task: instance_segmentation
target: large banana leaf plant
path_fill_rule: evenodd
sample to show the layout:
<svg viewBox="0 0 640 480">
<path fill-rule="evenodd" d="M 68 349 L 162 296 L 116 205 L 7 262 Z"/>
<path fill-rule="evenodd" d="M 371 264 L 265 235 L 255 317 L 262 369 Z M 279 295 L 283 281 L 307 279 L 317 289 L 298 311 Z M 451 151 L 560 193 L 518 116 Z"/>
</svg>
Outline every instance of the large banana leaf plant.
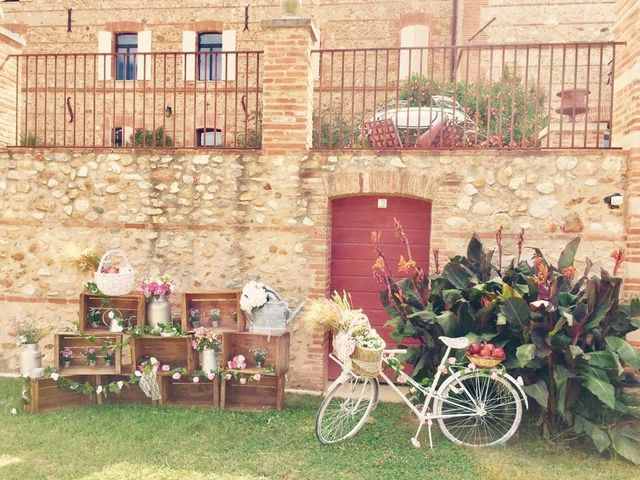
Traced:
<svg viewBox="0 0 640 480">
<path fill-rule="evenodd" d="M 636 298 L 623 305 L 619 301 L 622 279 L 615 275 L 622 258 L 618 251 L 613 276 L 602 268 L 599 275 L 591 274 L 592 264 L 587 258 L 585 272 L 578 276 L 573 262 L 581 239 L 573 239 L 562 252 L 557 265 L 553 265 L 535 248 L 532 262 L 513 260 L 502 272 L 501 257 L 496 268 L 492 263 L 493 251 L 486 251 L 475 235 L 469 242 L 466 256 L 453 256 L 441 271 L 428 279 L 422 270 L 411 263 L 410 250 L 408 262 L 402 258 L 401 265 L 415 267 L 415 275 L 395 281 L 390 274 L 380 246 L 377 275 L 383 286 L 381 300 L 391 318 L 386 325 L 393 327 L 392 337 L 401 343 L 407 338 L 418 339 L 418 345 L 409 348 L 406 360 L 414 366 L 413 375 L 418 381 L 434 373 L 440 349 L 437 339 L 440 335 L 468 337 L 473 340 L 489 340 L 504 347 L 507 354 L 505 365 L 512 374 L 523 376 L 527 394 L 539 404 L 541 425 L 546 435 L 555 437 L 570 433 L 590 438 L 599 452 L 611 449 L 634 463 L 640 464 L 640 409 L 631 397 L 624 394 L 625 380 L 640 371 L 640 352 L 625 340 L 626 334 L 640 327 L 640 301 Z"/>
</svg>

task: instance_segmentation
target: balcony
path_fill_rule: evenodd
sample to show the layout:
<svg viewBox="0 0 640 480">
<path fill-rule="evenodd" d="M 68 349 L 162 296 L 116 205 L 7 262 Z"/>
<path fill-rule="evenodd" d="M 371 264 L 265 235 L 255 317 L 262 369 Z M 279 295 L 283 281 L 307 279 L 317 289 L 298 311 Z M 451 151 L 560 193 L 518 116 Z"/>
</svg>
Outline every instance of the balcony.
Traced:
<svg viewBox="0 0 640 480">
<path fill-rule="evenodd" d="M 312 137 L 314 149 L 432 150 L 437 149 L 599 149 L 612 147 L 613 93 L 616 43 L 577 43 L 565 44 L 479 45 L 461 47 L 330 49 L 310 51 L 314 76 Z M 16 64 L 15 147 L 254 149 L 262 148 L 262 86 L 288 74 L 285 65 L 263 72 L 264 54 L 260 51 L 196 53 L 64 54 L 29 54 L 10 57 Z M 299 117 L 288 115 L 285 124 Z M 301 75 L 297 69 L 289 74 Z M 298 130 L 309 126 L 295 125 Z"/>
<path fill-rule="evenodd" d="M 161 148 L 244 149 L 259 148 L 261 140 L 261 103 L 262 81 L 260 74 L 261 51 L 244 52 L 188 53 L 70 54 L 27 54 L 10 57 L 17 63 L 16 146 L 94 148 L 114 147 L 133 148 Z"/>
<path fill-rule="evenodd" d="M 456 47 L 317 50 L 312 53 L 318 65 L 319 80 L 315 86 L 313 144 L 316 149 L 470 149 L 487 148 L 552 149 L 556 148 L 589 149 L 611 147 L 615 43 L 484 45 Z"/>
</svg>

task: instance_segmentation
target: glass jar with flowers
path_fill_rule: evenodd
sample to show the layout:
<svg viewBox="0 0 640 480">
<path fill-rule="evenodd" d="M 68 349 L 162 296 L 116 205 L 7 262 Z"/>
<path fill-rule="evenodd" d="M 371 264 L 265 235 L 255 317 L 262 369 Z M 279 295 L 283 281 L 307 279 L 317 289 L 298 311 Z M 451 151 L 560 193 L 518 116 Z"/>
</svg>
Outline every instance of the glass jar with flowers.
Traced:
<svg viewBox="0 0 640 480">
<path fill-rule="evenodd" d="M 41 362 L 42 355 L 38 347 L 38 342 L 48 334 L 51 328 L 40 326 L 33 318 L 24 318 L 14 318 L 11 323 L 10 329 L 10 333 L 16 336 L 16 345 L 22 349 L 20 355 L 20 369 L 21 375 L 30 375 L 34 369 L 42 369 Z"/>
<path fill-rule="evenodd" d="M 220 336 L 213 329 L 202 327 L 195 329 L 194 338 L 192 342 L 193 349 L 197 350 L 201 355 L 201 369 L 207 374 L 217 371 L 217 367 L 216 352 L 220 350 Z"/>
<path fill-rule="evenodd" d="M 96 366 L 97 362 L 97 352 L 96 348 L 92 347 L 88 347 L 84 352 L 84 355 L 87 360 L 88 364 L 88 365 L 93 367 Z"/>
<path fill-rule="evenodd" d="M 59 355 L 60 361 L 63 366 L 63 367 L 68 368 L 71 366 L 71 362 L 73 357 L 73 351 L 68 347 L 64 347 L 61 351 L 60 349 Z"/>
<path fill-rule="evenodd" d="M 150 327 L 155 328 L 162 324 L 166 324 L 171 323 L 171 305 L 168 299 L 169 295 L 173 294 L 177 290 L 172 278 L 169 274 L 164 274 L 158 277 L 148 277 L 143 279 L 138 290 L 147 299 L 147 322 Z"/>
<path fill-rule="evenodd" d="M 87 313 L 87 320 L 89 324 L 92 328 L 98 328 L 102 326 L 102 313 L 98 308 L 94 307 L 90 307 Z"/>
<path fill-rule="evenodd" d="M 104 344 L 101 348 L 101 353 L 103 357 L 105 366 L 108 367 L 112 366 L 115 360 L 115 346 L 110 344 Z"/>
<path fill-rule="evenodd" d="M 201 312 L 199 309 L 195 308 L 190 308 L 189 311 L 189 321 L 191 325 L 194 329 L 200 327 L 201 317 Z"/>
<path fill-rule="evenodd" d="M 210 314 L 210 320 L 212 328 L 219 328 L 220 324 L 221 314 L 221 310 L 218 308 L 212 308 Z"/>
<path fill-rule="evenodd" d="M 256 365 L 257 368 L 262 368 L 264 367 L 264 363 L 267 355 L 267 350 L 262 348 L 257 347 L 250 349 L 250 350 L 254 358 Z"/>
</svg>

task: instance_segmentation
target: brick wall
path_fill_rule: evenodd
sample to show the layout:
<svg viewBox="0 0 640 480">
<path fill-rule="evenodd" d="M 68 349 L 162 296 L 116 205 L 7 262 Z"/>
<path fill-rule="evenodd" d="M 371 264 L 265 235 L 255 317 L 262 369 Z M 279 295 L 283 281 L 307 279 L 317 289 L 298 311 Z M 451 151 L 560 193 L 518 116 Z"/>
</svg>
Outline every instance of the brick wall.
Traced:
<svg viewBox="0 0 640 480">
<path fill-rule="evenodd" d="M 616 61 L 615 91 L 618 101 L 615 105 L 613 138 L 615 142 L 628 150 L 629 160 L 627 173 L 629 181 L 626 203 L 627 207 L 627 247 L 628 273 L 626 281 L 626 291 L 630 294 L 637 294 L 640 290 L 640 194 L 640 126 L 640 4 L 633 0 L 617 0 L 616 5 L 616 15 L 617 19 L 614 29 L 616 40 L 628 42 L 620 48 Z M 640 346 L 640 330 L 630 335 L 629 337 Z"/>
<path fill-rule="evenodd" d="M 16 138 L 16 72 L 17 59 L 9 56 L 19 54 L 24 46 L 24 41 L 20 36 L 1 27 L 0 28 L 0 147 L 8 145 L 15 144 Z M 2 12 L 0 9 L 0 17 L 2 17 Z"/>
</svg>

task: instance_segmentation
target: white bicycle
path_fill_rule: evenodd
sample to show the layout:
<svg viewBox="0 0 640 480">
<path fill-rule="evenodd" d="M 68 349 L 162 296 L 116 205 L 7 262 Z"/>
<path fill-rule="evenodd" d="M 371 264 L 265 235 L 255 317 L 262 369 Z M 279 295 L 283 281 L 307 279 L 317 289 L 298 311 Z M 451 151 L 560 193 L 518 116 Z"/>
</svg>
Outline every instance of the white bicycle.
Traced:
<svg viewBox="0 0 640 480">
<path fill-rule="evenodd" d="M 398 368 L 399 363 L 395 356 L 406 350 L 384 350 L 379 375 L 417 416 L 419 424 L 417 431 L 411 442 L 416 448 L 420 447 L 419 434 L 425 423 L 428 427 L 429 445 L 433 447 L 431 429 L 433 422 L 437 421 L 441 431 L 453 443 L 475 447 L 494 446 L 505 442 L 511 438 L 519 426 L 522 416 L 522 403 L 528 408 L 527 397 L 521 385 L 521 378 L 517 380 L 502 370 L 472 369 L 462 364 L 449 362 L 449 355 L 452 349 L 466 349 L 470 343 L 466 337 L 457 338 L 439 337 L 447 348 L 431 386 L 423 387 Z M 379 385 L 377 378 L 367 378 L 354 374 L 348 362 L 342 362 L 331 353 L 331 358 L 343 368 L 342 373 L 331 385 L 319 408 L 316 418 L 316 436 L 322 444 L 332 444 L 351 438 L 361 429 L 377 405 Z M 401 382 L 405 382 L 424 395 L 424 404 L 416 407 L 389 378 L 384 372 L 385 365 L 395 369 Z M 438 388 L 439 382 L 445 371 L 450 374 Z"/>
</svg>

